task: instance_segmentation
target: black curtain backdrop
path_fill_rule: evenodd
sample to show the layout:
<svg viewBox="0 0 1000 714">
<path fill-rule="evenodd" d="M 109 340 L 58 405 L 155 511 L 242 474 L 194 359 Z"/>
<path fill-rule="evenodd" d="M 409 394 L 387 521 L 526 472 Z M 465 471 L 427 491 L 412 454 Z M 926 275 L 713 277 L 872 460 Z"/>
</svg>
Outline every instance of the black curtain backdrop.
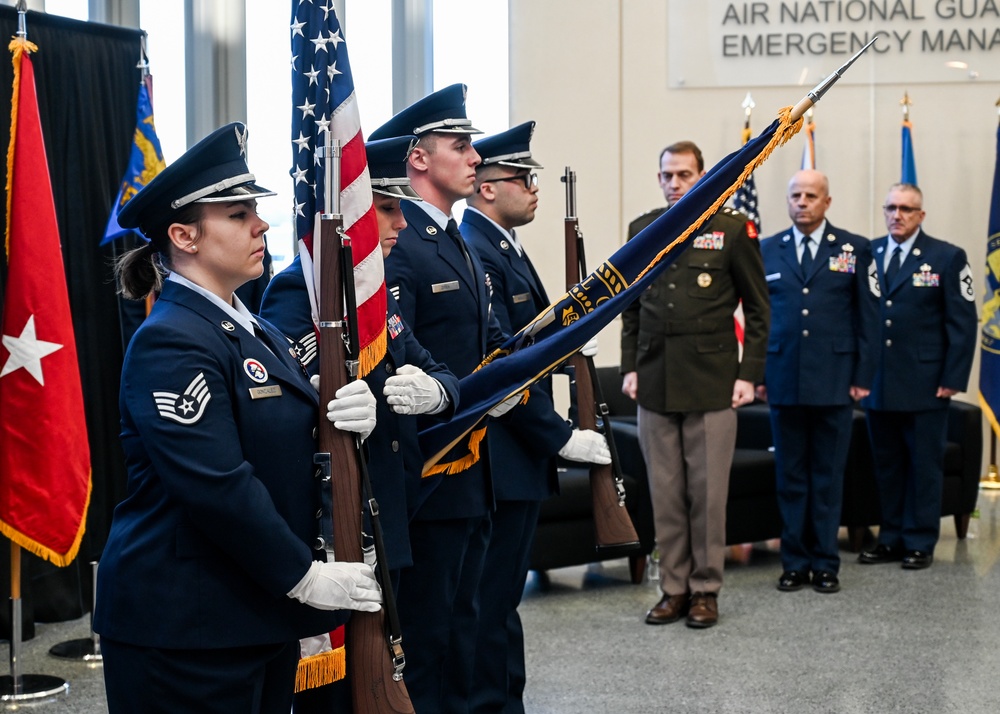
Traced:
<svg viewBox="0 0 1000 714">
<path fill-rule="evenodd" d="M 52 187 L 59 226 L 80 366 L 92 467 L 92 491 L 85 535 L 77 559 L 67 568 L 58 568 L 23 551 L 22 587 L 24 640 L 34 636 L 34 621 L 61 621 L 80 617 L 91 608 L 91 561 L 98 560 L 105 544 L 114 507 L 124 494 L 125 470 L 119 439 L 118 391 L 123 354 L 123 307 L 115 292 L 111 265 L 115 256 L 130 247 L 119 240 L 113 246 L 98 247 L 130 154 L 140 78 L 139 63 L 142 31 L 27 12 L 27 38 L 40 48 L 32 57 Z M 0 5 L 0 37 L 5 45 L 0 67 L 0 141 L 4 158 L 8 147 L 13 70 L 6 44 L 17 31 L 17 10 Z M 0 537 L 0 597 L 5 603 L 10 593 L 10 542 Z M 10 637 L 10 611 L 0 606 L 0 640 Z M 0 261 L 0 310 L 6 283 L 6 259 Z M 0 174 L 6 183 L 6 161 L 1 161 Z"/>
</svg>

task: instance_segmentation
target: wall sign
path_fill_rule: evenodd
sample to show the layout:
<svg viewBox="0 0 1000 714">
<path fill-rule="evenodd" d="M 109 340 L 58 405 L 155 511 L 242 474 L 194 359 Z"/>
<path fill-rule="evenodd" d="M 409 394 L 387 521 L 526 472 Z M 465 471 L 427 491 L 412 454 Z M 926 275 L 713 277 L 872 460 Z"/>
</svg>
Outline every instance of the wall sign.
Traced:
<svg viewBox="0 0 1000 714">
<path fill-rule="evenodd" d="M 1000 0 L 762 0 L 747 2 L 668 0 L 668 30 L 669 83 L 671 87 L 699 87 L 804 85 L 811 87 L 860 49 L 877 33 L 880 39 L 842 81 L 853 84 L 979 81 L 1000 81 Z"/>
</svg>

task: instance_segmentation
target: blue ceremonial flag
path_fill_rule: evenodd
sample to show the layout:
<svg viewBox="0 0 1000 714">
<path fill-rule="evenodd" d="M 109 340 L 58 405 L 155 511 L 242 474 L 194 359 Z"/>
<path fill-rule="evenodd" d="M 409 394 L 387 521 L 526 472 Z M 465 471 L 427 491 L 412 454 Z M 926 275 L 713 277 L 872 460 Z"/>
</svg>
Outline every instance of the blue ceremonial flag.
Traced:
<svg viewBox="0 0 1000 714">
<path fill-rule="evenodd" d="M 997 152 L 988 227 L 988 239 L 986 263 L 986 297 L 981 322 L 981 356 L 979 384 L 981 405 L 995 433 L 1000 437 L 1000 428 L 996 415 L 1000 406 L 1000 312 L 998 308 L 1000 304 L 1000 127 L 997 129 Z"/>
<path fill-rule="evenodd" d="M 918 186 L 916 171 L 912 137 L 912 123 L 908 120 L 904 120 L 902 124 L 902 161 L 901 182 Z"/>
<path fill-rule="evenodd" d="M 774 148 L 786 142 L 801 128 L 802 122 L 791 122 L 791 111 L 786 110 L 763 133 L 717 164 L 677 203 L 617 251 L 485 360 L 482 367 L 460 381 L 460 408 L 449 422 L 431 427 L 420 434 L 426 472 L 444 452 L 477 425 L 489 409 L 505 399 L 520 392 L 555 369 L 625 309 L 686 248 L 697 229 L 731 197 L 737 188 L 769 155 Z"/>
<path fill-rule="evenodd" d="M 747 215 L 754 224 L 758 234 L 760 231 L 760 218 L 758 210 L 758 195 L 753 174 L 751 173 L 735 192 L 733 203 L 735 209 Z M 747 143 L 751 136 L 750 130 L 748 127 L 743 130 L 743 146 Z"/>
<path fill-rule="evenodd" d="M 109 218 L 105 234 L 100 245 L 104 245 L 119 237 L 132 233 L 132 230 L 119 227 L 118 216 L 121 207 L 156 175 L 165 168 L 165 164 L 159 140 L 156 134 L 148 84 L 145 79 L 140 85 L 137 107 L 137 120 L 129 162 Z"/>
</svg>

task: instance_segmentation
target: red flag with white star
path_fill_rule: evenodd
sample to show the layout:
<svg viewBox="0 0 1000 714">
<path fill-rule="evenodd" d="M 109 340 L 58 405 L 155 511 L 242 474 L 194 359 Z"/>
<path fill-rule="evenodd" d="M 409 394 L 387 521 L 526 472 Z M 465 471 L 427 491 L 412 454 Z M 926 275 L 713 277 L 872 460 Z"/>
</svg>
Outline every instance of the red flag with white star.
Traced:
<svg viewBox="0 0 1000 714">
<path fill-rule="evenodd" d="M 7 205 L 6 250 L 8 277 L 0 332 L 0 531 L 20 547 L 63 567 L 76 557 L 85 526 L 85 518 L 91 490 L 91 470 L 78 361 L 56 216 L 38 110 L 33 67 L 28 53 L 38 48 L 23 39 L 14 39 L 9 46 L 13 52 L 14 84 L 10 144 L 7 155 Z"/>
</svg>

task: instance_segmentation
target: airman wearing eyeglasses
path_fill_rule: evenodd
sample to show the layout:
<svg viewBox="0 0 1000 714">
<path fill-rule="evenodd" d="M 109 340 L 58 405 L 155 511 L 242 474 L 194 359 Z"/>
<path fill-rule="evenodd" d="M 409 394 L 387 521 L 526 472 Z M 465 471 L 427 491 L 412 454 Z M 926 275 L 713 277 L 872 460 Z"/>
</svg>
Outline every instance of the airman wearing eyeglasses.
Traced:
<svg viewBox="0 0 1000 714">
<path fill-rule="evenodd" d="M 556 492 L 556 455 L 579 462 L 610 463 L 610 456 L 604 437 L 596 432 L 571 429 L 553 408 L 551 380 L 546 379 L 533 386 L 527 403 L 514 409 L 509 416 L 490 425 L 489 434 L 496 508 L 491 516 L 493 528 L 479 591 L 479 626 L 470 711 L 524 712 L 522 697 L 525 679 L 523 632 L 517 611 L 528 570 L 530 550 L 542 501 Z M 530 144 L 535 122 L 530 121 L 473 143 L 483 162 L 477 167 L 474 194 L 470 196 L 460 229 L 466 241 L 481 260 L 491 282 L 493 310 L 506 335 L 514 334 L 550 305 L 548 296 L 515 230 L 534 220 L 539 191 L 536 171 L 543 167 L 531 157 Z M 584 348 L 585 354 L 596 352 L 596 341 Z"/>
<path fill-rule="evenodd" d="M 906 183 L 891 186 L 883 206 L 888 235 L 872 241 L 881 295 L 881 333 L 877 371 L 870 395 L 865 401 L 881 510 L 881 524 L 877 546 L 860 554 L 859 561 L 866 564 L 901 562 L 904 570 L 930 567 L 939 532 L 944 457 L 949 399 L 967 386 L 975 348 L 977 327 L 976 296 L 971 269 L 962 248 L 928 236 L 921 227 L 925 216 L 921 190 Z"/>
</svg>

